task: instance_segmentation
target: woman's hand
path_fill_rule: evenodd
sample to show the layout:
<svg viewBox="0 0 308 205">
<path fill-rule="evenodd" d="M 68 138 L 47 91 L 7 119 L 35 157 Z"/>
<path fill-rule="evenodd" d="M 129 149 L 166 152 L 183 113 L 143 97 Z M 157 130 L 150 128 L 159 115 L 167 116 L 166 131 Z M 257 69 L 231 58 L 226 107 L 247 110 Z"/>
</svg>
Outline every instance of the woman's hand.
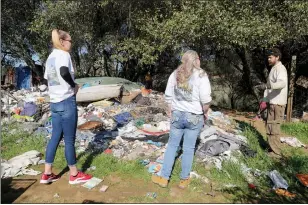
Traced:
<svg viewBox="0 0 308 205">
<path fill-rule="evenodd" d="M 204 113 L 203 117 L 204 115 L 204 121 L 208 120 L 208 113 Z"/>
<path fill-rule="evenodd" d="M 205 103 L 207 104 L 203 104 L 203 109 L 204 123 L 207 119 L 208 121 L 208 112 L 210 107 L 210 103 Z"/>
<path fill-rule="evenodd" d="M 75 84 L 74 92 L 75 96 L 79 90 L 79 85 L 77 84 Z"/>
<path fill-rule="evenodd" d="M 167 115 L 170 119 L 171 118 L 171 114 L 172 110 L 171 104 L 168 104 Z"/>
</svg>

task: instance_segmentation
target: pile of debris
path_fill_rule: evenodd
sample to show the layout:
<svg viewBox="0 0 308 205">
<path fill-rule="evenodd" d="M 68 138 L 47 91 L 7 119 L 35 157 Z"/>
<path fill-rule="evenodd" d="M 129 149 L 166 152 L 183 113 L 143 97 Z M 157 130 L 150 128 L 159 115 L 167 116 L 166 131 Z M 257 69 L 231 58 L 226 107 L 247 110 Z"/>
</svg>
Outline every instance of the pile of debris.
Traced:
<svg viewBox="0 0 308 205">
<path fill-rule="evenodd" d="M 131 90 L 123 89 L 120 96 L 116 96 L 112 98 L 105 98 L 101 96 L 99 101 L 93 102 L 78 102 L 78 125 L 76 135 L 76 143 L 77 153 L 88 152 L 111 154 L 116 157 L 126 160 L 134 160 L 139 159 L 141 164 L 147 168 L 149 173 L 160 175 L 163 165 L 164 154 L 168 145 L 169 131 L 171 122 L 166 112 L 167 108 L 163 93 L 144 89 L 138 85 L 133 85 Z M 209 110 L 209 117 L 200 133 L 196 146 L 195 152 L 196 160 L 207 166 L 213 166 L 222 171 L 222 162 L 227 160 L 239 165 L 248 183 L 250 188 L 255 188 L 255 178 L 265 174 L 272 179 L 277 194 L 285 194 L 288 187 L 286 182 L 277 171 L 267 172 L 249 168 L 238 160 L 237 156 L 242 155 L 246 157 L 255 157 L 257 152 L 249 148 L 247 140 L 237 122 L 221 112 Z M 1 90 L 2 111 L 2 123 L 14 120 L 18 121 L 23 130 L 45 137 L 47 142 L 51 139 L 52 127 L 48 93 L 45 86 L 29 90 L 8 91 Z M 29 164 L 35 165 L 43 163 L 40 153 L 36 151 L 31 151 L 7 161 L 1 159 L 1 178 L 12 177 L 24 174 L 35 175 L 41 173 L 28 168 Z M 305 146 L 295 138 L 285 137 L 280 140 L 294 147 Z M 210 183 L 207 178 L 191 171 L 191 178 L 199 178 L 206 183 Z M 100 86 L 101 82 L 82 85 L 82 89 L 90 90 L 92 86 Z M 180 145 L 176 156 L 181 160 L 182 152 Z M 307 174 L 300 179 L 307 187 Z M 6 130 L 12 133 L 17 130 Z M 88 96 L 83 95 L 83 101 Z M 63 139 L 59 145 L 64 145 Z M 128 81 L 122 81 L 127 85 Z M 100 179 L 95 185 L 101 182 Z"/>
<path fill-rule="evenodd" d="M 78 129 L 76 135 L 76 145 L 78 153 L 85 152 L 103 152 L 108 153 L 120 158 L 131 160 L 141 158 L 158 163 L 162 162 L 163 154 L 166 148 L 169 136 L 170 120 L 166 114 L 167 105 L 164 101 L 163 93 L 146 90 L 137 84 L 132 86 L 134 89 L 124 90 L 125 95 L 119 96 L 109 99 L 104 99 L 94 102 L 82 102 L 78 103 Z M 237 123 L 221 112 L 216 112 L 210 111 L 209 118 L 200 135 L 200 139 L 197 144 L 196 155 L 198 159 L 207 163 L 217 164 L 217 160 L 221 162 L 228 151 L 241 150 L 246 154 L 253 157 L 256 153 L 250 150 L 247 145 L 247 140 L 244 136 L 240 135 L 241 131 Z M 51 137 L 52 130 L 51 115 L 49 108 L 49 97 L 45 87 L 32 88 L 31 91 L 25 90 L 20 90 L 15 92 L 3 91 L 1 100 L 4 104 L 2 111 L 6 115 L 20 122 L 29 122 L 25 128 L 29 131 L 35 131 L 35 134 L 46 136 L 47 142 Z M 100 82 L 93 81 L 94 83 L 86 85 L 84 89 L 89 89 L 96 86 L 102 86 Z M 130 84 L 125 81 L 125 85 Z M 138 85 L 140 89 L 135 89 Z M 60 144 L 64 144 L 63 139 Z M 218 164 L 217 168 L 221 168 Z"/>
<path fill-rule="evenodd" d="M 112 98 L 107 98 L 94 102 L 78 102 L 78 129 L 76 135 L 76 145 L 78 153 L 85 152 L 103 152 L 114 155 L 116 157 L 129 160 L 134 160 L 139 158 L 143 159 L 142 163 L 149 167 L 149 171 L 153 173 L 159 172 L 163 162 L 163 155 L 166 149 L 169 135 L 170 121 L 166 113 L 167 105 L 164 100 L 164 94 L 158 92 L 145 89 L 136 84 L 129 89 L 124 89 L 120 96 Z M 209 118 L 200 135 L 196 149 L 196 156 L 199 161 L 203 161 L 206 164 L 212 164 L 221 170 L 221 162 L 226 159 L 230 159 L 231 151 L 237 151 L 247 156 L 253 157 L 257 154 L 247 146 L 247 138 L 241 135 L 241 130 L 237 123 L 226 115 L 220 112 L 209 111 Z M 34 131 L 35 134 L 44 136 L 48 142 L 51 137 L 52 130 L 51 115 L 49 104 L 49 98 L 45 87 L 34 88 L 30 91 L 24 90 L 13 92 L 4 91 L 1 99 L 4 104 L 2 110 L 8 117 L 18 121 L 27 123 L 25 129 L 30 132 Z M 92 86 L 103 86 L 100 81 L 96 80 L 82 87 L 80 91 L 85 92 L 83 89 L 89 90 Z M 65 144 L 62 139 L 60 145 Z M 125 81 L 124 86 L 130 83 Z M 177 154 L 181 155 L 181 149 Z M 139 90 L 135 88 L 139 86 Z"/>
</svg>

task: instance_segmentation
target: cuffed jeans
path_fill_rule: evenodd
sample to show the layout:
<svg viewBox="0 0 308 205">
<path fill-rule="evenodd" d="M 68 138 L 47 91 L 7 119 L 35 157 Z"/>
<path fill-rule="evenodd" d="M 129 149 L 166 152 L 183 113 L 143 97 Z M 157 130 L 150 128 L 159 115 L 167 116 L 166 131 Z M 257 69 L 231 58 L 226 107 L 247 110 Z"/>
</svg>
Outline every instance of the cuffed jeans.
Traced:
<svg viewBox="0 0 308 205">
<path fill-rule="evenodd" d="M 181 140 L 184 134 L 182 162 L 182 169 L 180 177 L 182 179 L 188 179 L 191 171 L 195 149 L 196 141 L 204 124 L 204 119 L 203 115 L 197 115 L 192 113 L 177 111 L 172 111 L 171 122 L 170 135 L 169 137 L 167 149 L 164 156 L 164 160 L 161 175 L 164 179 L 169 179 L 175 159 L 176 153 L 180 144 Z"/>
<path fill-rule="evenodd" d="M 77 122 L 78 118 L 76 101 L 76 97 L 75 95 L 67 99 L 58 103 L 51 103 L 50 108 L 51 106 L 52 118 L 52 136 L 48 144 L 46 151 L 46 164 L 53 164 L 55 156 L 59 144 L 64 134 L 65 150 L 65 155 L 68 165 L 71 166 L 77 165 L 76 164 L 75 140 L 76 136 Z"/>
</svg>

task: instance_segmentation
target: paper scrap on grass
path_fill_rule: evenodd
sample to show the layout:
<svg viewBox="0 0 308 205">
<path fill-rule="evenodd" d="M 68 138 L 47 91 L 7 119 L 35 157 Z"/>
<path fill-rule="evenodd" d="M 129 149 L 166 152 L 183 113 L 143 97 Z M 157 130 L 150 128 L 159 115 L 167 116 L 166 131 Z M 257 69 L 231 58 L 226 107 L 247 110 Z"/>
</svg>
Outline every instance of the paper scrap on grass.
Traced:
<svg viewBox="0 0 308 205">
<path fill-rule="evenodd" d="M 100 189 L 100 192 L 107 192 L 105 191 L 109 188 L 108 187 L 107 185 L 103 185 Z"/>
<path fill-rule="evenodd" d="M 104 180 L 94 177 L 89 180 L 89 181 L 82 185 L 84 187 L 90 189 L 94 188 L 96 186 Z"/>
</svg>

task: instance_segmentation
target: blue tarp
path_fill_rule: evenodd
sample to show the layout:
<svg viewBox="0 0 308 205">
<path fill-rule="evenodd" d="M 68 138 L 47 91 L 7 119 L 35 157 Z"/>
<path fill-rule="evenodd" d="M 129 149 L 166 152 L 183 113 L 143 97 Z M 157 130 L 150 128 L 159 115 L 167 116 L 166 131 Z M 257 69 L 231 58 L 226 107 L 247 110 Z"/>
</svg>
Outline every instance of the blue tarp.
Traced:
<svg viewBox="0 0 308 205">
<path fill-rule="evenodd" d="M 31 69 L 27 66 L 21 66 L 16 68 L 16 75 L 17 89 L 30 89 L 31 85 Z"/>
</svg>

